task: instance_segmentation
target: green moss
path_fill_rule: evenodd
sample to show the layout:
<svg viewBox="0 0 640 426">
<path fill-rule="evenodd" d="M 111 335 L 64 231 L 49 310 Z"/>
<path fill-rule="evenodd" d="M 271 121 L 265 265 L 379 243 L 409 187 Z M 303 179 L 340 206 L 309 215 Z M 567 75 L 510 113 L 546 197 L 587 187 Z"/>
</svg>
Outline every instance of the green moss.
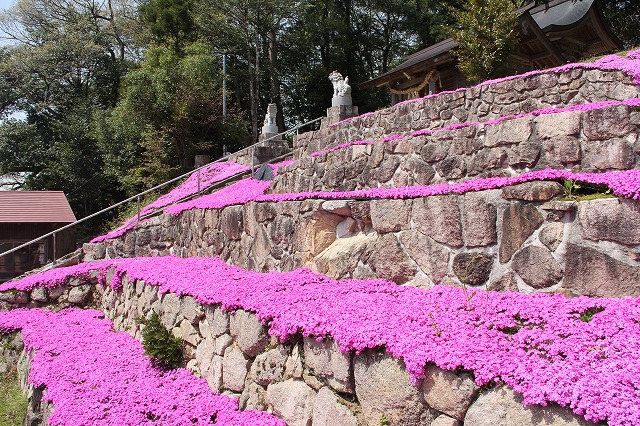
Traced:
<svg viewBox="0 0 640 426">
<path fill-rule="evenodd" d="M 0 426 L 22 426 L 25 420 L 28 402 L 26 396 L 23 395 L 19 385 L 18 377 L 16 371 L 4 375 L 0 375 Z"/>
</svg>

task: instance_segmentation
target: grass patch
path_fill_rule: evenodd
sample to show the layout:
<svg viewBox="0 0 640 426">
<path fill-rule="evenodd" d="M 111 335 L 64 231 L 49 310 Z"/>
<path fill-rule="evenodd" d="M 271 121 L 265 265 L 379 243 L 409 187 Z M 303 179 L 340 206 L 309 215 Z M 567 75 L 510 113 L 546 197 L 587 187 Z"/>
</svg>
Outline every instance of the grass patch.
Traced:
<svg viewBox="0 0 640 426">
<path fill-rule="evenodd" d="M 609 55 L 609 53 L 606 54 L 589 57 L 578 61 L 576 62 L 585 63 L 589 63 L 594 62 L 601 58 Z M 621 57 L 626 58 L 627 54 L 632 51 L 640 49 L 640 45 L 626 50 L 615 52 L 613 54 Z"/>
<path fill-rule="evenodd" d="M 27 406 L 28 402 L 26 396 L 23 395 L 19 385 L 17 371 L 13 370 L 8 373 L 0 376 L 0 426 L 22 426 L 25 422 Z"/>
<path fill-rule="evenodd" d="M 603 307 L 595 306 L 597 307 L 593 307 L 589 308 L 582 312 L 576 312 L 576 314 L 579 314 L 579 319 L 584 322 L 590 322 L 595 314 L 602 312 L 606 309 Z"/>
<path fill-rule="evenodd" d="M 618 198 L 612 194 L 610 189 L 605 186 L 599 185 L 594 185 L 579 183 L 571 179 L 563 180 L 563 183 L 565 194 L 559 201 L 587 201 L 599 199 Z"/>
</svg>

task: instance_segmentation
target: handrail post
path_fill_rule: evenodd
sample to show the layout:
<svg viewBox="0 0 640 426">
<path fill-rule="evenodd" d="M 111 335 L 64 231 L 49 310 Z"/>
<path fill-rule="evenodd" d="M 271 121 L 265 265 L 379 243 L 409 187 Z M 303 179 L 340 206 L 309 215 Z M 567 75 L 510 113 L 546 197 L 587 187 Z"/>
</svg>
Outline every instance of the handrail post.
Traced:
<svg viewBox="0 0 640 426">
<path fill-rule="evenodd" d="M 201 170 L 200 167 L 197 171 L 197 188 L 199 194 L 201 190 Z"/>
<path fill-rule="evenodd" d="M 53 236 L 53 260 L 55 263 L 56 259 L 56 234 L 54 231 Z"/>
<path fill-rule="evenodd" d="M 140 200 L 140 196 L 138 193 L 137 198 L 137 220 L 139 223 L 140 219 L 140 213 L 141 209 L 140 206 L 141 202 Z"/>
</svg>

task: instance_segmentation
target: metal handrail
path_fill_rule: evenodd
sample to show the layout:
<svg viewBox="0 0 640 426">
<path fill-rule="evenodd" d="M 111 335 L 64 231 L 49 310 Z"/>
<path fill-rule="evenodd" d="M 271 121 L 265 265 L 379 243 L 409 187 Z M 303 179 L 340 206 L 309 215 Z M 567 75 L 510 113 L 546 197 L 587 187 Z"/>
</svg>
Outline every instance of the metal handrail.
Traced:
<svg viewBox="0 0 640 426">
<path fill-rule="evenodd" d="M 225 161 L 231 157 L 239 154 L 250 149 L 254 149 L 258 145 L 263 143 L 291 133 L 296 132 L 301 128 L 314 123 L 322 119 L 322 116 L 299 125 L 258 142 L 250 146 L 241 149 L 233 153 L 229 154 L 191 171 L 170 180 L 162 183 L 142 192 L 81 219 L 73 223 L 64 226 L 46 234 L 7 251 L 0 253 L 0 257 L 14 252 L 53 235 L 54 237 L 54 246 L 55 248 L 55 234 L 78 224 L 107 212 L 115 208 L 134 200 L 137 200 L 137 214 L 138 222 L 140 219 L 140 200 L 142 196 L 182 179 L 190 176 L 194 173 L 198 172 L 198 192 L 200 192 L 200 170 L 215 163 Z M 253 160 L 254 156 L 252 150 L 251 154 L 252 158 L 252 172 L 254 167 Z M 56 259 L 55 249 L 54 248 L 53 259 L 54 262 Z"/>
</svg>

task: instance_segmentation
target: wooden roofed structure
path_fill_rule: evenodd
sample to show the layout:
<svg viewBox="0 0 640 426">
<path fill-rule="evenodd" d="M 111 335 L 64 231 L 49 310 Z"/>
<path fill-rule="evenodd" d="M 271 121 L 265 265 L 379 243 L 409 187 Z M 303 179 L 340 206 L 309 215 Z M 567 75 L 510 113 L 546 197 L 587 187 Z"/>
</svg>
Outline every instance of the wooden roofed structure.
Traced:
<svg viewBox="0 0 640 426">
<path fill-rule="evenodd" d="M 611 32 L 604 20 L 598 0 L 551 0 L 538 3 L 532 3 L 520 9 L 519 26 L 521 37 L 520 42 L 510 58 L 511 65 L 517 73 L 558 66 L 587 57 L 603 54 L 621 48 L 621 43 Z M 458 45 L 453 38 L 449 38 L 406 57 L 399 66 L 379 76 L 360 85 L 361 88 L 386 86 L 391 93 L 393 103 L 446 90 L 452 90 L 470 85 L 457 66 L 457 59 L 453 52 Z"/>
<path fill-rule="evenodd" d="M 65 195 L 62 191 L 0 191 L 0 254 L 17 247 L 66 225 L 75 222 L 76 218 L 69 204 Z M 32 269 L 40 267 L 75 250 L 76 246 L 75 232 L 72 227 L 6 255 L 0 257 L 0 283 L 16 277 Z"/>
</svg>

